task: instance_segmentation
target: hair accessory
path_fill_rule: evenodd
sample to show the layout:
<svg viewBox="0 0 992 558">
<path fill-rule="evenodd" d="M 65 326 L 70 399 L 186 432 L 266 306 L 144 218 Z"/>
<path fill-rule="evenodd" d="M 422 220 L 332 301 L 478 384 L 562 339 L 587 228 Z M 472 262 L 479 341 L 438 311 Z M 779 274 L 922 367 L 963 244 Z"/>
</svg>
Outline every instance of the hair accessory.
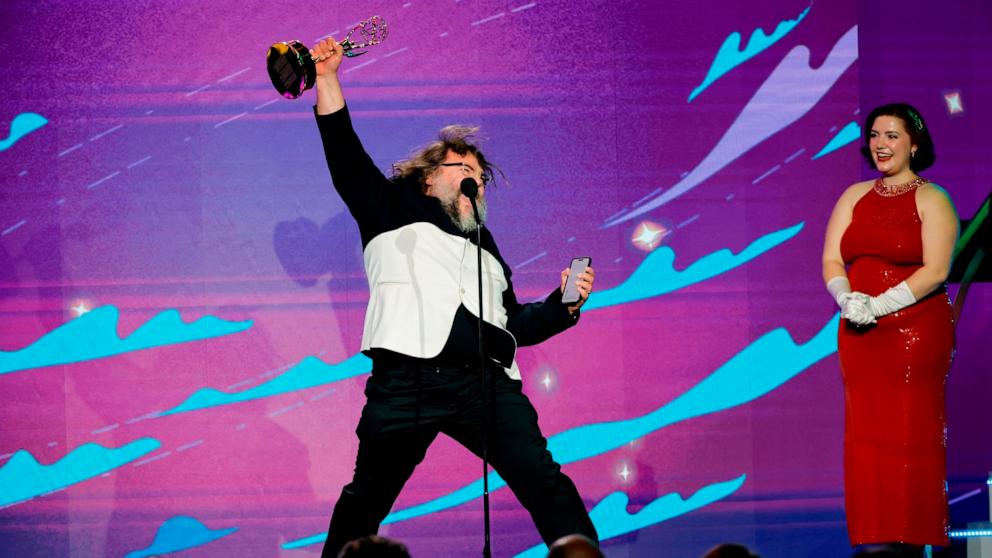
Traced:
<svg viewBox="0 0 992 558">
<path fill-rule="evenodd" d="M 908 113 L 913 122 L 915 127 L 917 131 L 922 131 L 924 127 L 923 122 L 921 116 L 912 109 L 908 109 Z"/>
</svg>

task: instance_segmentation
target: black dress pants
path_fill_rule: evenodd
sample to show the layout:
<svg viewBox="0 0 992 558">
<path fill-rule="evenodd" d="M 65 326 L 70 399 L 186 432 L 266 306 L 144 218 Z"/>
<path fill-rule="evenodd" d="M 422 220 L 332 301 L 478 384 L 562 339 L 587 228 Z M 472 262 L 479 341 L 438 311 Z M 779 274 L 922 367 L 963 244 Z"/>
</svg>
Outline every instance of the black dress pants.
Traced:
<svg viewBox="0 0 992 558">
<path fill-rule="evenodd" d="M 482 375 L 470 367 L 440 367 L 421 364 L 394 364 L 387 366 L 376 363 L 365 389 L 367 399 L 357 430 L 359 445 L 353 481 L 345 487 L 334 509 L 321 558 L 334 558 L 348 541 L 375 533 L 417 465 L 422 461 L 429 446 L 440 432 L 446 434 L 481 457 L 483 428 Z M 552 458 L 537 423 L 537 413 L 521 389 L 523 383 L 509 378 L 501 368 L 493 367 L 489 372 L 491 411 L 489 418 L 488 453 L 489 461 L 531 516 L 544 542 L 548 544 L 567 534 L 581 533 L 596 541 L 597 534 L 575 486 Z"/>
</svg>

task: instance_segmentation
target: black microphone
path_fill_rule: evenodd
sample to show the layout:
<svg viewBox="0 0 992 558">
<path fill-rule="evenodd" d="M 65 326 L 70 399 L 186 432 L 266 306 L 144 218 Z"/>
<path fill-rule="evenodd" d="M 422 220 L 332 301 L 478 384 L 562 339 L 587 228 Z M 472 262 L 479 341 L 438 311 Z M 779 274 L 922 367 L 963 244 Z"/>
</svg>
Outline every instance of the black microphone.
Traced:
<svg viewBox="0 0 992 558">
<path fill-rule="evenodd" d="M 479 189 L 478 183 L 472 178 L 464 178 L 460 183 L 460 192 L 470 200 L 473 210 L 475 221 L 477 226 L 481 225 L 481 221 L 477 207 L 476 199 Z"/>
<path fill-rule="evenodd" d="M 471 200 L 475 200 L 476 196 L 478 195 L 478 191 L 479 187 L 477 182 L 472 178 L 464 178 L 460 184 L 460 192 Z"/>
</svg>

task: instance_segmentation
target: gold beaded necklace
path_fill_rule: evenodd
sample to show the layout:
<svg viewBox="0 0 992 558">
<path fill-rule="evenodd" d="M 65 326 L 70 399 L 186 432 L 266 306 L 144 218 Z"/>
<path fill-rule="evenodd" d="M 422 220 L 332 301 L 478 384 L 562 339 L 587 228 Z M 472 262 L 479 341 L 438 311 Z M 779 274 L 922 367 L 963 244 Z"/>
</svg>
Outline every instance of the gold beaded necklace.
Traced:
<svg viewBox="0 0 992 558">
<path fill-rule="evenodd" d="M 873 188 L 880 195 L 886 197 L 891 197 L 898 196 L 913 190 L 920 186 L 929 182 L 929 180 L 922 177 L 918 177 L 906 183 L 894 185 L 886 185 L 881 177 L 875 181 Z"/>
</svg>

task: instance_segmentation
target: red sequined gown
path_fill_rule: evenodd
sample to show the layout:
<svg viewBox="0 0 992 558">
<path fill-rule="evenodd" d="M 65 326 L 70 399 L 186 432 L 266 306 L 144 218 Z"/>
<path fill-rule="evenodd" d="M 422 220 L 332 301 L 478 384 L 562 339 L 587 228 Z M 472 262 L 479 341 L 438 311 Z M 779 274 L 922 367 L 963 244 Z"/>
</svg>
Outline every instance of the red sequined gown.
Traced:
<svg viewBox="0 0 992 558">
<path fill-rule="evenodd" d="M 877 325 L 859 328 L 841 319 L 838 346 L 845 396 L 845 505 L 849 535 L 852 545 L 883 542 L 899 542 L 947 546 L 949 526 L 945 466 L 946 434 L 944 402 L 946 380 L 953 353 L 954 341 L 951 305 L 943 286 L 911 306 L 877 319 Z M 872 188 L 854 207 L 852 221 L 842 237 L 841 248 L 852 289 L 874 297 L 904 280 L 922 265 L 921 222 L 915 205 L 916 189 L 896 196 L 884 196 Z"/>
</svg>

